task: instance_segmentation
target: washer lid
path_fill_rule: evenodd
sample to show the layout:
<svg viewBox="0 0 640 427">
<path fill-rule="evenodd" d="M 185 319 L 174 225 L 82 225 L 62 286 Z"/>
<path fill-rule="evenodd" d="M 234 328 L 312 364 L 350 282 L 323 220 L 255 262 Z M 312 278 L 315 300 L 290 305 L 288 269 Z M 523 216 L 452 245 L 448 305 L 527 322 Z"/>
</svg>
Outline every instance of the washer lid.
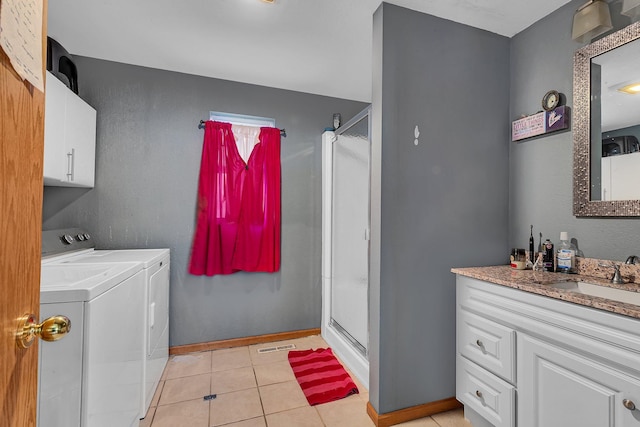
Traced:
<svg viewBox="0 0 640 427">
<path fill-rule="evenodd" d="M 41 284 L 40 303 L 47 303 L 88 301 L 107 291 L 140 271 L 143 266 L 139 263 L 89 264 L 64 264 L 44 264 L 41 268 Z"/>
<path fill-rule="evenodd" d="M 104 263 L 135 262 L 142 263 L 145 269 L 159 261 L 169 257 L 170 249 L 124 249 L 122 250 L 96 250 L 84 253 L 80 255 L 68 258 L 62 262 L 68 263 Z"/>
</svg>

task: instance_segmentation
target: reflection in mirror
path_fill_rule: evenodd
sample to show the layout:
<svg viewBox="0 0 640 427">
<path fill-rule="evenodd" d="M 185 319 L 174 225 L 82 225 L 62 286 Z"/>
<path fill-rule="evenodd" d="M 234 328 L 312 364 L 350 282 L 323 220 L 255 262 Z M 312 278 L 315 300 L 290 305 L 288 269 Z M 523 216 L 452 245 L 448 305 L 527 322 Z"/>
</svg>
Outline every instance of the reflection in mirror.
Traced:
<svg viewBox="0 0 640 427">
<path fill-rule="evenodd" d="M 640 216 L 640 113 L 640 87 L 635 88 L 636 84 L 640 85 L 640 39 L 640 22 L 637 22 L 579 49 L 574 56 L 574 118 L 573 125 L 574 147 L 574 216 L 618 217 Z"/>
<path fill-rule="evenodd" d="M 591 200 L 640 200 L 640 147 L 638 141 L 640 137 L 640 40 L 636 40 L 592 58 L 591 67 Z"/>
</svg>

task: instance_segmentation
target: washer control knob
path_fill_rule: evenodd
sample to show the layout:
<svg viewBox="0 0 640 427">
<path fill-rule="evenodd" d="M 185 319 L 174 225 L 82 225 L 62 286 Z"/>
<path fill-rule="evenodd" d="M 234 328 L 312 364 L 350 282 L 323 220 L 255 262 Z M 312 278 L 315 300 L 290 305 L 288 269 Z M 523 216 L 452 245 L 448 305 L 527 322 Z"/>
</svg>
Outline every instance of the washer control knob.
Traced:
<svg viewBox="0 0 640 427">
<path fill-rule="evenodd" d="M 73 236 L 69 235 L 70 234 L 66 234 L 62 236 L 62 241 L 63 243 L 68 245 L 73 243 L 74 241 L 74 240 Z"/>
<path fill-rule="evenodd" d="M 91 236 L 87 233 L 83 233 L 83 236 L 85 240 L 90 240 L 91 238 Z"/>
<path fill-rule="evenodd" d="M 77 234 L 76 239 L 77 241 L 81 241 L 80 242 L 85 240 L 84 234 L 80 233 L 81 234 Z"/>
</svg>

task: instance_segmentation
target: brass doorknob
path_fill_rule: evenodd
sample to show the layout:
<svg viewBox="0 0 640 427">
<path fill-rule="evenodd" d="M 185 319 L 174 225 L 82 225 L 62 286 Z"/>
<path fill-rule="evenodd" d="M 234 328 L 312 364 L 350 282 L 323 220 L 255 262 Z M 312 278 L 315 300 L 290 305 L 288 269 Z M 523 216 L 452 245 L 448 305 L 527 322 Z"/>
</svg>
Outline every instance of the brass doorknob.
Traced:
<svg viewBox="0 0 640 427">
<path fill-rule="evenodd" d="M 53 316 L 46 319 L 38 325 L 34 314 L 27 314 L 19 319 L 16 334 L 16 342 L 19 347 L 25 349 L 31 346 L 37 337 L 47 341 L 55 341 L 60 339 L 66 335 L 71 329 L 71 320 L 65 316 L 59 315 Z"/>
</svg>

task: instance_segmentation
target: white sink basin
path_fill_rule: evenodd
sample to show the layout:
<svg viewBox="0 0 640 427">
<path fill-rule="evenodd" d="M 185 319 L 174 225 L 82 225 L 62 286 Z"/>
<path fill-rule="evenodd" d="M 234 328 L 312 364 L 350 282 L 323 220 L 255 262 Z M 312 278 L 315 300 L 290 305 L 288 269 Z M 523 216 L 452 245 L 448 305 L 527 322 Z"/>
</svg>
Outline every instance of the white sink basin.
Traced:
<svg viewBox="0 0 640 427">
<path fill-rule="evenodd" d="M 640 306 L 640 293 L 590 283 L 586 282 L 570 282 L 559 282 L 553 283 L 547 286 L 555 289 L 564 290 L 607 299 L 632 304 Z"/>
</svg>

